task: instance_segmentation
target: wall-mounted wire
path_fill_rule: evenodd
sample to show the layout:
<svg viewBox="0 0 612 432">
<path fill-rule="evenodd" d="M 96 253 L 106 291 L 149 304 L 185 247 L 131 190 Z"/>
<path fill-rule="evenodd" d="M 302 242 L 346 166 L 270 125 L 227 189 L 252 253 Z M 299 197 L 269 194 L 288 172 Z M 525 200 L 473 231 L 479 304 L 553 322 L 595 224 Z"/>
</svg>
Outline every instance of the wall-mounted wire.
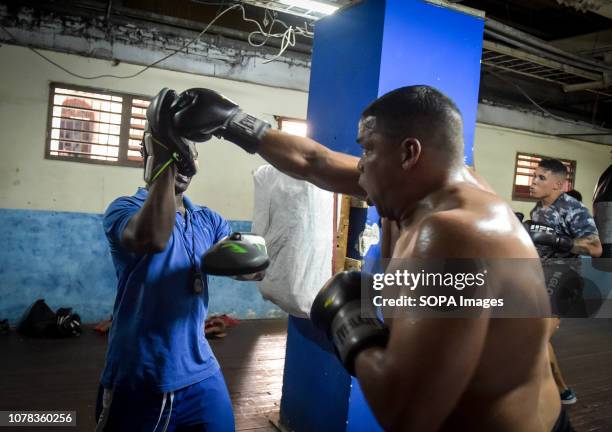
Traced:
<svg viewBox="0 0 612 432">
<path fill-rule="evenodd" d="M 48 57 L 37 49 L 29 46 L 26 47 L 51 64 L 70 75 L 80 79 L 89 80 L 104 78 L 129 79 L 140 75 L 149 69 L 161 63 L 171 57 L 183 51 L 201 38 L 217 20 L 231 10 L 239 8 L 242 12 L 242 17 L 244 21 L 253 23 L 257 25 L 258 29 L 250 33 L 247 39 L 248 43 L 254 47 L 260 47 L 266 44 L 270 38 L 281 38 L 281 46 L 278 54 L 271 58 L 264 61 L 263 63 L 268 63 L 281 57 L 288 47 L 295 46 L 295 34 L 311 38 L 313 37 L 313 33 L 308 30 L 308 26 L 305 22 L 304 28 L 300 27 L 289 26 L 274 15 L 267 31 L 264 30 L 260 23 L 256 20 L 246 17 L 246 11 L 244 7 L 241 3 L 234 3 L 223 10 L 214 17 L 198 35 L 183 44 L 180 48 L 145 66 L 137 72 L 127 75 L 103 74 L 91 76 L 87 76 L 71 71 Z M 275 23 L 278 23 L 285 27 L 285 31 L 281 33 L 271 33 Z M 13 42 L 19 43 L 18 39 L 7 29 L 1 23 L 0 28 L 10 37 Z M 263 42 L 258 44 L 252 41 L 252 37 L 257 34 L 261 34 L 264 38 Z M 269 10 L 265 9 L 267 18 Z"/>
</svg>

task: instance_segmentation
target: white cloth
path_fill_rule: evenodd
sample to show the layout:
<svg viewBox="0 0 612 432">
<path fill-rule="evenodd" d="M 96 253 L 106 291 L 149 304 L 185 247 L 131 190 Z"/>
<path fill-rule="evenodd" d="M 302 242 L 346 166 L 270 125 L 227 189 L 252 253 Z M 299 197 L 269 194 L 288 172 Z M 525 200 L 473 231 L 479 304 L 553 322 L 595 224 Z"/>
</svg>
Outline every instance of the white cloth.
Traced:
<svg viewBox="0 0 612 432">
<path fill-rule="evenodd" d="M 307 318 L 314 298 L 331 275 L 332 268 L 333 228 L 333 194 L 304 181 L 294 179 L 282 173 L 270 165 L 264 165 L 254 171 L 255 192 L 254 213 L 252 231 L 265 238 L 268 253 L 271 262 L 262 281 L 256 283 L 263 297 L 273 302 L 286 312 L 297 317 Z"/>
</svg>

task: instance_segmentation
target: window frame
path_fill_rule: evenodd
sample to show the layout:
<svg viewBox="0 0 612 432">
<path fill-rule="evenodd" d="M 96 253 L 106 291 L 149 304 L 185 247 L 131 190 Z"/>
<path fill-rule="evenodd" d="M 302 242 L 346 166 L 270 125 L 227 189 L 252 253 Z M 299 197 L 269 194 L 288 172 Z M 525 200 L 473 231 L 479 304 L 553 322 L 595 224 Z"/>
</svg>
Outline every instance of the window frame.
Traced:
<svg viewBox="0 0 612 432">
<path fill-rule="evenodd" d="M 307 121 L 306 119 L 277 115 L 273 115 L 277 123 L 277 128 L 282 131 L 282 122 L 285 121 L 298 122 L 303 123 L 307 126 L 308 126 Z M 305 137 L 308 137 L 308 134 L 306 134 Z M 298 136 L 300 135 L 295 135 Z"/>
<path fill-rule="evenodd" d="M 517 151 L 515 155 L 515 162 L 512 180 L 512 200 L 514 201 L 535 202 L 539 200 L 525 195 L 521 192 L 517 192 L 516 187 L 521 185 L 516 185 L 516 177 L 519 173 L 517 172 L 518 168 L 519 156 L 526 156 L 538 158 L 541 160 L 546 159 L 556 159 L 562 162 L 569 164 L 568 171 L 568 177 L 566 180 L 570 190 L 575 188 L 575 182 L 577 165 L 577 161 L 558 157 L 556 156 L 548 156 L 539 154 Z"/>
<path fill-rule="evenodd" d="M 133 99 L 151 100 L 151 96 L 144 95 L 133 93 L 121 92 L 105 89 L 78 85 L 52 81 L 49 85 L 48 106 L 44 158 L 48 160 L 95 164 L 100 165 L 125 167 L 140 168 L 142 169 L 144 165 L 142 160 L 138 161 L 133 161 L 128 158 L 129 141 L 129 135 L 132 115 L 131 114 L 132 103 Z M 118 159 L 114 161 L 83 157 L 51 155 L 51 141 L 52 141 L 54 98 L 57 88 L 63 88 L 69 90 L 80 91 L 105 95 L 122 97 L 122 104 L 120 130 L 119 134 Z"/>
</svg>

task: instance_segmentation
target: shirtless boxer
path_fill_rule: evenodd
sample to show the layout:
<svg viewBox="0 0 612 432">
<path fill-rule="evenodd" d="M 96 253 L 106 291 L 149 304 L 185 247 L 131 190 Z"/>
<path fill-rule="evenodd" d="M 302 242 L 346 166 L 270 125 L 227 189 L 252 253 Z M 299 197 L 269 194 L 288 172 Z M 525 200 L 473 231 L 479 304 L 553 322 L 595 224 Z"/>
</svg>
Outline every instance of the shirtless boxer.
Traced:
<svg viewBox="0 0 612 432">
<path fill-rule="evenodd" d="M 383 96 L 366 108 L 359 123 L 358 142 L 364 148 L 361 158 L 335 152 L 312 140 L 270 129 L 268 124 L 246 114 L 232 102 L 208 89 L 191 89 L 181 94 L 171 113 L 177 133 L 195 141 L 204 141 L 214 134 L 236 143 L 250 153 L 257 153 L 283 172 L 331 191 L 367 198 L 383 217 L 393 221 L 399 231 L 392 258 L 538 258 L 536 250 L 511 209 L 464 166 L 462 120 L 455 103 L 428 85 L 399 88 Z M 548 319 L 491 319 L 484 314 L 480 319 L 395 319 L 389 331 L 388 343 L 362 347 L 347 368 L 354 371 L 377 420 L 387 430 L 424 431 L 560 431 L 571 430 L 548 365 L 546 345 L 552 330 Z M 544 291 L 543 284 L 534 286 L 532 281 L 542 275 L 538 267 L 539 274 L 502 274 L 502 285 L 529 298 Z M 356 290 L 332 279 L 330 283 L 338 290 Z"/>
</svg>

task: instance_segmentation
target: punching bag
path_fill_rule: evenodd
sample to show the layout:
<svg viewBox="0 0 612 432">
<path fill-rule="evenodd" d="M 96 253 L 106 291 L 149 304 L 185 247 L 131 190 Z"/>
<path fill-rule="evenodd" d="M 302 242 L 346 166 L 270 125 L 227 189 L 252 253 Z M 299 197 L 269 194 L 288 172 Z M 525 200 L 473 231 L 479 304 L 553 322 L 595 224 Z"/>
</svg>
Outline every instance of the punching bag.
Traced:
<svg viewBox="0 0 612 432">
<path fill-rule="evenodd" d="M 593 259 L 593 266 L 599 270 L 604 271 L 612 272 L 612 166 L 611 164 L 601 176 L 596 187 L 593 198 L 593 214 L 603 248 L 602 259 Z"/>
</svg>

